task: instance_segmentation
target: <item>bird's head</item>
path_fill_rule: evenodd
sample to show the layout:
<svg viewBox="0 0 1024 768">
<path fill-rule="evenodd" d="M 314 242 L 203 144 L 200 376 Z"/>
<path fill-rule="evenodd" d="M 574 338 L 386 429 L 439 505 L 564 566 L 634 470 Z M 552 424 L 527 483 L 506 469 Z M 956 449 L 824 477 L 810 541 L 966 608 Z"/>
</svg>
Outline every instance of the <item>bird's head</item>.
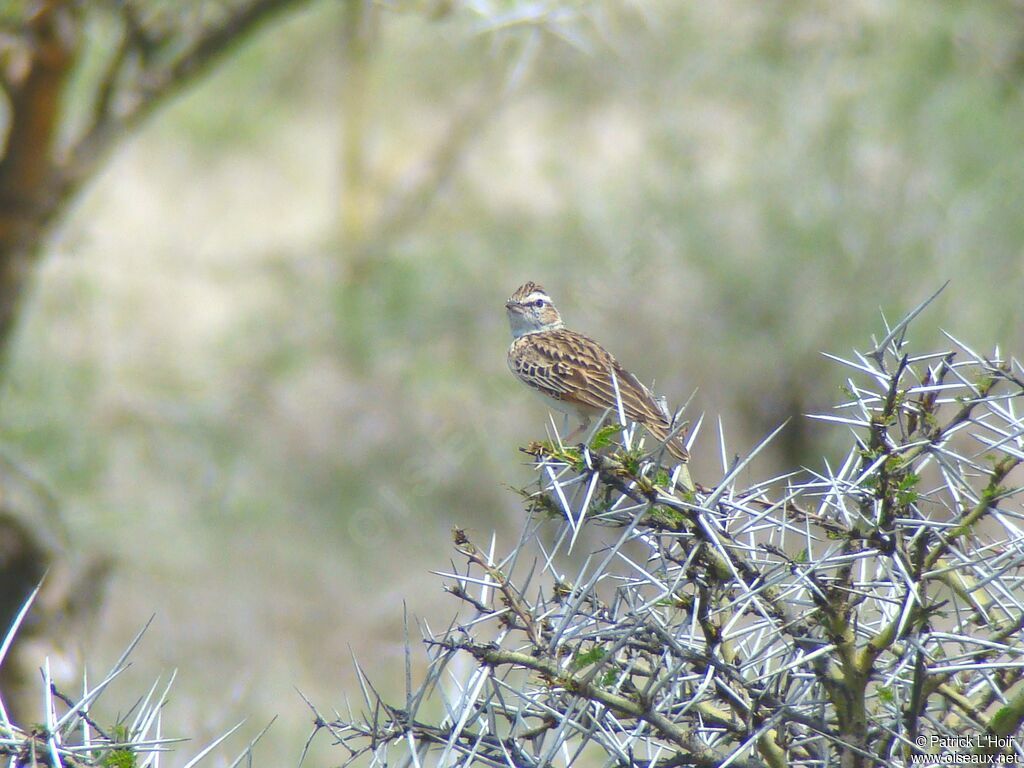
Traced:
<svg viewBox="0 0 1024 768">
<path fill-rule="evenodd" d="M 527 334 L 560 328 L 564 325 L 559 312 L 542 286 L 533 282 L 527 282 L 516 290 L 506 303 L 506 307 L 513 337 L 518 338 Z"/>
</svg>

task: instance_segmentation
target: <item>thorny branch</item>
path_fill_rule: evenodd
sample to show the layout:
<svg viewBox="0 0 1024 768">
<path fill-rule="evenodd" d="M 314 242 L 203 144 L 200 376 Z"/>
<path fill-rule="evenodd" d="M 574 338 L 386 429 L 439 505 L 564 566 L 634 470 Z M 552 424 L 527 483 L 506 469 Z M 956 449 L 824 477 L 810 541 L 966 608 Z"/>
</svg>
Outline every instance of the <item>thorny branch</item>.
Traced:
<svg viewBox="0 0 1024 768">
<path fill-rule="evenodd" d="M 717 486 L 682 489 L 642 449 L 529 446 L 539 480 L 524 496 L 532 514 L 519 544 L 503 557 L 483 553 L 459 530 L 455 547 L 466 559 L 465 569 L 446 575 L 465 612 L 445 633 L 425 633 L 431 666 L 415 700 L 427 701 L 442 679 L 453 679 L 444 720 L 428 728 L 414 711 L 370 721 L 353 713 L 329 723 L 336 739 L 383 766 L 393 751 L 414 750 L 419 765 L 540 766 L 554 760 L 621 767 L 703 765 L 905 765 L 922 750 L 920 736 L 1016 734 L 1024 720 L 1024 541 L 1019 488 L 1010 482 L 1024 457 L 1024 419 L 1016 415 L 1024 390 L 1021 363 L 976 355 L 961 343 L 935 354 L 911 355 L 904 323 L 876 351 L 840 362 L 852 370 L 848 401 L 819 418 L 852 430 L 853 447 L 839 465 L 743 490 L 729 472 Z M 994 748 L 972 741 L 980 756 L 1023 756 L 1014 742 Z M 588 555 L 580 553 L 581 530 L 589 525 L 606 542 Z M 448 664 L 458 657 L 473 659 L 471 674 L 457 674 Z M 366 712 L 384 712 L 381 701 L 365 696 Z"/>
</svg>

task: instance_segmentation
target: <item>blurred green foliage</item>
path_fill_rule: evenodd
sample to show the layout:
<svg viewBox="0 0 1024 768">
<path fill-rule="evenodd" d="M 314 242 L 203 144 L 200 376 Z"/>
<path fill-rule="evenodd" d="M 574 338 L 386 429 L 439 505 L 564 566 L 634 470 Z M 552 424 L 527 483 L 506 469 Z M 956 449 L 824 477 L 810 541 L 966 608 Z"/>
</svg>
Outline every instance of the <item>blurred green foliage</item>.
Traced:
<svg viewBox="0 0 1024 768">
<path fill-rule="evenodd" d="M 384 231 L 357 274 L 349 258 L 362 246 L 338 234 L 340 139 L 347 84 L 340 43 L 343 8 L 324 2 L 277 22 L 128 141 L 57 234 L 22 327 L 0 405 L 5 448 L 46 477 L 64 500 L 77 540 L 118 552 L 123 572 L 101 649 L 115 649 L 158 606 L 170 619 L 156 630 L 154 661 L 197 669 L 183 697 L 199 728 L 230 721 L 212 681 L 230 683 L 254 714 L 291 712 L 268 737 L 293 750 L 306 721 L 291 685 L 332 706 L 341 701 L 348 642 L 372 664 L 388 665 L 399 643 L 400 599 L 444 623 L 444 596 L 418 594 L 426 568 L 445 568 L 448 526 L 507 529 L 523 512 L 503 486 L 523 479 L 517 446 L 544 436 L 547 414 L 506 372 L 504 298 L 526 278 L 545 283 L 572 326 L 589 333 L 677 404 L 697 389 L 693 413 L 722 414 L 730 453 L 742 452 L 782 420 L 839 401 L 844 374 L 819 353 L 845 353 L 878 326 L 878 309 L 892 320 L 951 278 L 952 284 L 914 330 L 943 327 L 979 348 L 1022 343 L 1024 139 L 1024 13 L 1019 3 L 701 2 L 575 3 L 565 20 L 529 19 L 527 4 L 496 4 L 488 16 L 462 8 L 381 10 L 370 61 L 367 132 L 362 138 L 372 194 L 385 205 L 445 137 L 452 116 L 476 97 L 482 73 L 502 68 L 522 73 L 499 108 L 460 147 L 461 161 L 397 238 Z M 798 419 L 760 472 L 820 464 L 825 445 Z M 717 443 L 708 429 L 694 451 L 694 478 L 710 484 L 721 470 Z"/>
</svg>

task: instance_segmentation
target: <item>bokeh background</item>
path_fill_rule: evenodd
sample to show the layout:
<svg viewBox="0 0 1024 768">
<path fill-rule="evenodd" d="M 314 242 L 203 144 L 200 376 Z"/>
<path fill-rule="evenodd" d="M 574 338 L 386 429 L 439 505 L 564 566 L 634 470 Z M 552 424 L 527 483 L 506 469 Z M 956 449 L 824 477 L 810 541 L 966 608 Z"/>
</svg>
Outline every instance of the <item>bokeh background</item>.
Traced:
<svg viewBox="0 0 1024 768">
<path fill-rule="evenodd" d="M 730 452 L 743 452 L 787 417 L 795 421 L 751 471 L 753 478 L 820 463 L 830 450 L 827 434 L 798 417 L 840 401 L 845 372 L 820 353 L 850 354 L 900 315 L 950 280 L 950 285 L 912 329 L 922 349 L 941 344 L 940 327 L 982 351 L 998 344 L 1019 356 L 1024 335 L 1024 3 L 1014 0 L 953 4 L 927 0 L 819 2 L 530 2 L 426 3 L 311 2 L 274 19 L 121 142 L 52 232 L 14 339 L 0 394 L 0 449 L 54 499 L 76 549 L 113 557 L 112 578 L 96 630 L 76 640 L 95 672 L 114 661 L 139 627 L 156 615 L 122 685 L 124 709 L 156 676 L 179 670 L 164 730 L 206 741 L 244 717 L 237 749 L 275 714 L 279 718 L 257 752 L 257 764 L 294 765 L 312 722 L 296 688 L 326 712 L 357 698 L 351 652 L 383 691 L 402 690 L 402 607 L 440 627 L 455 609 L 429 571 L 449 569 L 451 526 L 467 526 L 479 540 L 516 536 L 524 513 L 513 488 L 530 479 L 517 447 L 544 435 L 547 411 L 506 373 L 504 299 L 526 278 L 544 283 L 573 327 L 592 334 L 675 404 L 695 393 L 690 412 L 712 419 L 694 451 L 694 476 L 709 483 L 722 471 L 716 419 L 720 417 Z M 322 737 L 308 759 L 313 766 L 338 763 L 343 757 Z"/>
</svg>

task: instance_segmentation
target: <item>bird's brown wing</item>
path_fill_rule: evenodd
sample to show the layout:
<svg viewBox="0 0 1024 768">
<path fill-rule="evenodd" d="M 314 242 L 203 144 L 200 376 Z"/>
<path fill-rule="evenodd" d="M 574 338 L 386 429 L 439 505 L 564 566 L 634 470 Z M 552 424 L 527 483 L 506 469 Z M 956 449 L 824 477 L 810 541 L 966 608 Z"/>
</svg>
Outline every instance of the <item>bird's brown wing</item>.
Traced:
<svg viewBox="0 0 1024 768">
<path fill-rule="evenodd" d="M 577 374 L 573 381 L 573 398 L 597 408 L 617 410 L 616 385 L 625 415 L 629 420 L 643 423 L 665 421 L 665 416 L 650 391 L 631 373 L 621 366 L 615 358 L 590 338 L 572 331 L 563 329 L 551 332 L 550 343 L 553 355 L 563 355 Z"/>
<path fill-rule="evenodd" d="M 522 337 L 513 344 L 509 357 L 510 366 L 517 377 L 551 397 L 598 410 L 611 409 L 618 410 L 615 388 L 617 384 L 625 414 L 631 421 L 668 423 L 664 413 L 647 388 L 632 374 L 625 369 L 605 350 L 589 337 L 566 329 L 559 329 Z"/>
<path fill-rule="evenodd" d="M 559 400 L 566 400 L 575 387 L 573 373 L 570 365 L 559 357 L 551 354 L 547 344 L 538 344 L 534 338 L 541 334 L 534 334 L 516 340 L 509 350 L 508 363 L 513 374 L 524 383 L 549 397 Z"/>
<path fill-rule="evenodd" d="M 549 397 L 597 412 L 608 409 L 617 413 L 616 384 L 626 418 L 644 425 L 658 439 L 664 442 L 670 431 L 669 420 L 649 390 L 596 342 L 584 335 L 567 329 L 558 329 L 521 337 L 514 342 L 509 353 L 509 365 L 515 375 L 521 380 Z M 686 460 L 688 454 L 678 436 L 668 443 L 668 449 L 677 459 Z"/>
<path fill-rule="evenodd" d="M 653 395 L 633 374 L 622 367 L 615 359 L 609 355 L 611 369 L 615 375 L 614 383 L 610 374 L 591 377 L 581 397 L 595 396 L 601 403 L 601 407 L 610 407 L 614 413 L 618 411 L 615 389 L 617 384 L 624 413 L 627 419 L 642 424 L 658 441 L 666 443 L 667 451 L 681 461 L 688 461 L 688 455 L 681 432 L 668 439 L 672 431 L 669 418 Z"/>
</svg>

